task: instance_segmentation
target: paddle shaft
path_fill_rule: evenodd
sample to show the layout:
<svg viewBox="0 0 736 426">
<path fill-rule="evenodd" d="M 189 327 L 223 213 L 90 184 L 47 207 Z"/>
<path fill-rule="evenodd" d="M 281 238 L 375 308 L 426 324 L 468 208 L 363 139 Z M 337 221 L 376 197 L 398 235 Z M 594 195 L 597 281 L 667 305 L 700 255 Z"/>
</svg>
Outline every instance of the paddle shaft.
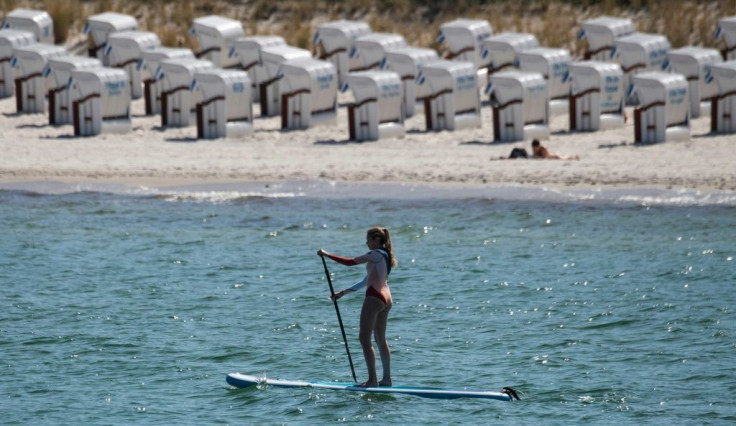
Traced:
<svg viewBox="0 0 736 426">
<path fill-rule="evenodd" d="M 324 256 L 320 256 L 324 267 L 325 273 L 329 286 L 333 302 L 336 312 L 339 324 L 341 329 L 342 335 L 344 341 L 345 347 L 349 362 L 354 382 L 357 382 L 357 380 L 353 363 L 348 344 L 339 308 L 336 299 L 334 298 L 335 294 L 329 271 L 325 260 Z"/>
</svg>

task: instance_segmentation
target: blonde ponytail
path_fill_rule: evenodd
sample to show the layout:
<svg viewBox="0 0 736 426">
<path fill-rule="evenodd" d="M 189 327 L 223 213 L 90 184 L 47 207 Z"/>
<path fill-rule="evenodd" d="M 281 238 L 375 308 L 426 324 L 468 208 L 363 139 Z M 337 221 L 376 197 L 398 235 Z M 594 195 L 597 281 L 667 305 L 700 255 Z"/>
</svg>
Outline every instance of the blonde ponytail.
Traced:
<svg viewBox="0 0 736 426">
<path fill-rule="evenodd" d="M 392 243 L 390 236 L 389 230 L 384 227 L 375 227 L 368 230 L 367 235 L 371 238 L 379 237 L 383 246 L 389 254 L 391 266 L 394 267 L 398 264 L 394 255 Z"/>
</svg>

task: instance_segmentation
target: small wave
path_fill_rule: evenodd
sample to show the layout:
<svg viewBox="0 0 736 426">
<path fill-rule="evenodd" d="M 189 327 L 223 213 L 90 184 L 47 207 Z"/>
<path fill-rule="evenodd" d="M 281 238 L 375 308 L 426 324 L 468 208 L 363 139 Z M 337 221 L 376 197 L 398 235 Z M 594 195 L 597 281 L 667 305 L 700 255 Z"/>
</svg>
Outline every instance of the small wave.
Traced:
<svg viewBox="0 0 736 426">
<path fill-rule="evenodd" d="M 650 195 L 632 195 L 620 197 L 618 201 L 623 202 L 635 203 L 647 206 L 652 205 L 696 206 L 720 205 L 723 206 L 736 206 L 736 194 L 730 192 L 712 193 L 703 194 L 698 191 L 677 191 L 676 193 L 659 195 L 654 196 Z"/>
<path fill-rule="evenodd" d="M 206 191 L 204 192 L 163 192 L 155 194 L 154 197 L 160 199 L 171 202 L 209 203 L 214 204 L 237 203 L 255 199 L 274 198 L 295 198 L 301 194 L 295 193 L 266 193 L 250 192 L 228 191 L 223 192 L 215 191 Z"/>
<path fill-rule="evenodd" d="M 305 195 L 296 188 L 292 187 L 282 188 L 281 184 L 256 183 L 200 185 L 169 187 L 137 186 L 110 184 L 73 184 L 58 182 L 24 182 L 20 183 L 7 183 L 0 185 L 0 193 L 13 194 L 17 196 L 32 197 L 41 197 L 49 195 L 104 194 L 149 197 L 174 202 L 211 203 L 217 204 L 224 203 L 230 203 L 262 198 L 293 198 Z"/>
<path fill-rule="evenodd" d="M 600 330 L 604 329 L 613 328 L 625 327 L 639 322 L 638 320 L 630 319 L 624 319 L 626 320 L 621 320 L 610 322 L 597 324 L 593 324 L 583 327 L 583 329 L 588 330 Z"/>
<path fill-rule="evenodd" d="M 547 188 L 546 191 L 557 194 L 563 198 L 567 198 L 571 201 L 610 202 L 618 204 L 630 204 L 646 206 L 736 206 L 736 192 L 732 191 L 704 192 L 698 190 L 686 189 L 635 188 L 563 189 L 553 189 Z"/>
</svg>

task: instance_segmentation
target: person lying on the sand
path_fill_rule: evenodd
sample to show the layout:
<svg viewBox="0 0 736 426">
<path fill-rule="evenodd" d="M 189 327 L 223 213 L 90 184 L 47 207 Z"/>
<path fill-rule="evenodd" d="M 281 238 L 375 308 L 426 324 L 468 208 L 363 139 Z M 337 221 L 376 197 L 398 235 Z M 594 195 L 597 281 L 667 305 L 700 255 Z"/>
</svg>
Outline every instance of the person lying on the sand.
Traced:
<svg viewBox="0 0 736 426">
<path fill-rule="evenodd" d="M 562 156 L 552 153 L 535 138 L 532 142 L 532 146 L 533 158 L 548 159 L 576 160 L 579 160 L 579 156 L 576 155 L 572 156 Z"/>
</svg>

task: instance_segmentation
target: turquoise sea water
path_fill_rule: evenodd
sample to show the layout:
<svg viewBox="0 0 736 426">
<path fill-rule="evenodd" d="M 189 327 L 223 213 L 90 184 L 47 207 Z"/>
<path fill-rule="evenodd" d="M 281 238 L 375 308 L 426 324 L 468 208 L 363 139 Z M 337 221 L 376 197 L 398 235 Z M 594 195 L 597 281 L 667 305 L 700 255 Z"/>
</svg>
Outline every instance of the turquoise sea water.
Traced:
<svg viewBox="0 0 736 426">
<path fill-rule="evenodd" d="M 214 188 L 141 189 L 101 188 L 45 185 L 42 189 L 5 185 L 0 192 L 0 354 L 0 410 L 3 424 L 316 424 L 363 421 L 404 424 L 485 424 L 498 421 L 514 424 L 733 424 L 736 420 L 736 326 L 734 285 L 736 281 L 736 196 L 728 192 L 714 195 L 668 191 L 562 191 L 504 188 L 430 190 L 403 186 L 342 186 L 322 182 L 303 186 L 222 186 Z M 377 224 L 390 227 L 399 264 L 389 281 L 395 300 L 388 331 L 392 352 L 395 384 L 497 390 L 508 385 L 518 390 L 523 401 L 439 400 L 272 388 L 234 389 L 225 383 L 226 373 L 237 372 L 291 379 L 349 381 L 351 372 L 317 248 L 347 255 L 363 254 L 365 229 Z M 358 293 L 339 301 L 359 381 L 367 377 L 356 335 L 362 297 Z M 336 289 L 352 285 L 364 270 L 328 263 Z"/>
</svg>

